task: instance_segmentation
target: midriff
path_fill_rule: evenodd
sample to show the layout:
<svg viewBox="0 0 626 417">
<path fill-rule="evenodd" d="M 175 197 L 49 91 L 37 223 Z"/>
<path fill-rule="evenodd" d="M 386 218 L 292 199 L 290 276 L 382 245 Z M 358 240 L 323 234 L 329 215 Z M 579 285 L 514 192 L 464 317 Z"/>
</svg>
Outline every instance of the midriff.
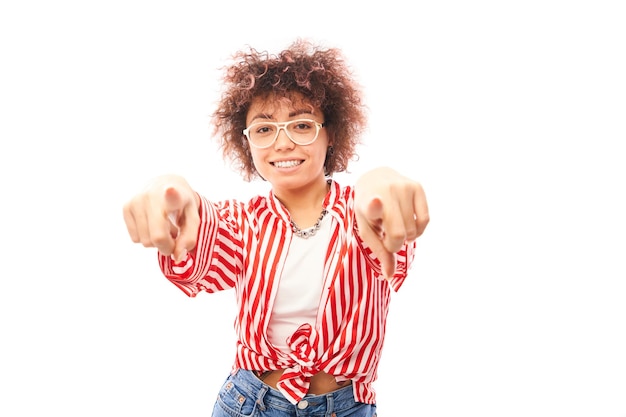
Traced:
<svg viewBox="0 0 626 417">
<path fill-rule="evenodd" d="M 309 394 L 318 395 L 325 394 L 350 385 L 351 381 L 349 380 L 341 382 L 337 382 L 334 376 L 323 372 L 319 372 L 311 377 L 310 381 Z M 274 388 L 285 370 L 276 370 L 274 371 L 258 372 L 259 378 L 266 384 Z"/>
</svg>

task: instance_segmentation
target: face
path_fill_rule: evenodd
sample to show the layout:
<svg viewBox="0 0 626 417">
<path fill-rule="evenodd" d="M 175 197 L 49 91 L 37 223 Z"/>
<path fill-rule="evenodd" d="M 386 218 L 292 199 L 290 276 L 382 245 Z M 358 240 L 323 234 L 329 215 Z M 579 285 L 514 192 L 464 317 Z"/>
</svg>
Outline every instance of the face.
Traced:
<svg viewBox="0 0 626 417">
<path fill-rule="evenodd" d="M 324 164 L 329 143 L 327 128 L 321 128 L 317 138 L 314 142 L 307 145 L 298 145 L 291 140 L 283 129 L 279 130 L 278 136 L 273 144 L 266 148 L 259 148 L 249 145 L 255 168 L 264 179 L 270 182 L 275 193 L 314 190 L 318 187 L 325 187 Z M 320 109 L 312 106 L 299 96 L 295 96 L 290 100 L 278 99 L 271 96 L 267 98 L 257 98 L 253 100 L 247 114 L 246 121 L 246 126 L 262 122 L 286 122 L 298 119 L 310 119 L 320 123 L 324 123 L 324 118 Z"/>
</svg>

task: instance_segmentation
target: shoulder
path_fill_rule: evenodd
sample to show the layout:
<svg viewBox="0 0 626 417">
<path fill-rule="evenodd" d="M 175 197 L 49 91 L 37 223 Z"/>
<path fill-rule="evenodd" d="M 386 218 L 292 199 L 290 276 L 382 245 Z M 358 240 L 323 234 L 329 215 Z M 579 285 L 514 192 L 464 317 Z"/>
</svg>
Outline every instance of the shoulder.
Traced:
<svg viewBox="0 0 626 417">
<path fill-rule="evenodd" d="M 256 195 L 245 201 L 231 200 L 227 203 L 236 211 L 239 217 L 246 217 L 250 219 L 280 215 L 282 208 L 279 203 L 271 196 Z"/>
<path fill-rule="evenodd" d="M 354 199 L 354 186 L 343 186 L 333 179 L 329 180 L 330 188 L 326 203 L 327 207 L 331 208 L 336 206 L 348 208 L 348 207 L 352 207 L 352 203 Z"/>
</svg>

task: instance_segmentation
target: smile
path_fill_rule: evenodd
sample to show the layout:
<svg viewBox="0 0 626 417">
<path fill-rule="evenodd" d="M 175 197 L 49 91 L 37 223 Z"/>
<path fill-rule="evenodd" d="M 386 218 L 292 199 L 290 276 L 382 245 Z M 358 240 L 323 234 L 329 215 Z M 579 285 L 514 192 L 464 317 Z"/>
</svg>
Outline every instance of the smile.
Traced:
<svg viewBox="0 0 626 417">
<path fill-rule="evenodd" d="M 280 161 L 272 162 L 271 164 L 276 167 L 281 168 L 289 168 L 294 167 L 299 165 L 304 162 L 301 160 L 290 160 L 288 161 Z"/>
</svg>

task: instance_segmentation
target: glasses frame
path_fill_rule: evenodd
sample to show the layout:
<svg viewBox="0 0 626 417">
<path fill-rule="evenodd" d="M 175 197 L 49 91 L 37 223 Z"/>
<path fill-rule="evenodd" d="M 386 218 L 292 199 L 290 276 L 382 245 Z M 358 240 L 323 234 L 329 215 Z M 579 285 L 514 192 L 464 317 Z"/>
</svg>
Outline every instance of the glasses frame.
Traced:
<svg viewBox="0 0 626 417">
<path fill-rule="evenodd" d="M 296 145 L 304 146 L 312 144 L 318 138 L 320 130 L 326 126 L 325 122 L 318 122 L 312 119 L 296 119 L 291 121 L 281 122 L 258 122 L 252 124 L 243 130 L 243 133 L 251 146 L 260 149 L 270 148 L 276 141 L 281 129 L 285 132 L 287 137 Z M 313 139 L 305 143 L 301 143 L 293 139 L 287 129 L 288 125 L 299 122 L 312 122 L 316 127 L 316 132 Z M 255 145 L 250 138 L 250 129 L 257 125 L 271 125 L 276 128 L 276 132 L 272 141 L 267 145 L 263 146 Z"/>
</svg>

